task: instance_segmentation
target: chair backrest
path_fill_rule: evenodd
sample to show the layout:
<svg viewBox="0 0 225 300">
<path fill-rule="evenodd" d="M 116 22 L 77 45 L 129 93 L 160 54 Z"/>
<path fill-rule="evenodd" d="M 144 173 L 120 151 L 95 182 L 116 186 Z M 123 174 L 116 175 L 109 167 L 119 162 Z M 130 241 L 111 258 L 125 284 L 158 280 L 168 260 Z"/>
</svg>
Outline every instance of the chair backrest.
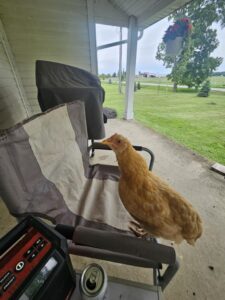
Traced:
<svg viewBox="0 0 225 300">
<path fill-rule="evenodd" d="M 12 215 L 20 217 L 27 213 L 32 213 L 42 215 L 50 219 L 55 222 L 58 216 L 62 214 L 67 215 L 67 218 L 71 219 L 69 223 L 74 223 L 74 217 L 69 211 L 68 207 L 63 198 L 62 192 L 63 186 L 71 184 L 75 185 L 76 193 L 73 194 L 74 201 L 78 201 L 84 184 L 83 179 L 84 168 L 88 166 L 87 133 L 85 123 L 84 104 L 79 101 L 67 104 L 28 119 L 1 133 L 0 140 L 0 194 Z M 75 173 L 75 178 L 72 178 Z"/>
<path fill-rule="evenodd" d="M 51 219 L 55 223 L 74 225 L 81 224 L 88 227 L 93 227 L 108 230 L 128 230 L 128 223 L 131 218 L 123 206 L 119 198 L 118 189 L 119 171 L 117 166 L 100 165 L 90 166 L 87 142 L 87 135 L 84 102 L 75 101 L 40 114 L 29 119 L 5 131 L 0 137 L 0 194 L 11 214 L 19 218 L 31 213 Z"/>
<path fill-rule="evenodd" d="M 45 111 L 58 105 L 76 100 L 82 100 L 85 104 L 85 108 L 88 137 L 90 139 L 99 139 L 104 138 L 105 134 L 103 114 L 102 106 L 105 98 L 105 93 L 97 76 L 94 75 L 87 71 L 75 67 L 53 62 L 38 60 L 36 63 L 36 83 L 38 90 L 38 100 L 42 111 Z"/>
<path fill-rule="evenodd" d="M 89 87 L 95 87 L 103 90 L 101 86 L 101 82 L 97 76 L 83 69 L 55 62 L 40 60 L 36 60 L 36 84 L 38 88 L 63 88 L 84 87 L 82 88 Z"/>
</svg>

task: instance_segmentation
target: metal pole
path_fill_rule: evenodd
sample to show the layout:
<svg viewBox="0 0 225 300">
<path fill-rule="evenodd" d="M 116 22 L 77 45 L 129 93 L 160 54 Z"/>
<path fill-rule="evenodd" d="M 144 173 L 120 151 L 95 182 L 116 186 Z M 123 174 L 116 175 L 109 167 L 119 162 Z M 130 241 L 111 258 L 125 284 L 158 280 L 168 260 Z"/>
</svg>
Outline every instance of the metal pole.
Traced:
<svg viewBox="0 0 225 300">
<path fill-rule="evenodd" d="M 119 81 L 119 93 L 122 94 L 122 44 L 120 44 L 119 49 L 119 75 L 118 73 Z M 120 27 L 120 43 L 122 40 L 122 27 Z"/>
</svg>

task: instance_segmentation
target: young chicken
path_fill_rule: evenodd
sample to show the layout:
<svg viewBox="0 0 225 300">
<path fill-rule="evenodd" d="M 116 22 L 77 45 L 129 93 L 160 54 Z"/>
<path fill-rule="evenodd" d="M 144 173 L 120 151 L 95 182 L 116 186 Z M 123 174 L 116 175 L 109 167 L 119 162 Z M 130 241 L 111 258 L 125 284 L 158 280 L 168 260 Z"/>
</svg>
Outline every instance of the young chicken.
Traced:
<svg viewBox="0 0 225 300">
<path fill-rule="evenodd" d="M 115 152 L 121 173 L 119 184 L 119 191 L 120 197 L 126 209 L 148 234 L 156 237 L 160 237 L 180 243 L 182 240 L 186 240 L 189 244 L 194 245 L 196 240 L 202 235 L 202 222 L 200 217 L 190 203 L 158 177 L 149 171 L 145 160 L 132 146 L 126 138 L 119 134 L 115 134 L 101 143 L 106 144 Z M 137 228 L 136 233 L 140 232 Z"/>
</svg>

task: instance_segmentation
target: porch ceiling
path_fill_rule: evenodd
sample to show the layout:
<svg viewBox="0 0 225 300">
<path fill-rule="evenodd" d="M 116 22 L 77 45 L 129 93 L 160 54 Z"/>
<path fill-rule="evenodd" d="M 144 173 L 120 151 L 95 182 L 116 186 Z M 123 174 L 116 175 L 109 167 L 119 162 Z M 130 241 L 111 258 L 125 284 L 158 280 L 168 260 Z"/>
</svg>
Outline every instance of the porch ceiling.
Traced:
<svg viewBox="0 0 225 300">
<path fill-rule="evenodd" d="M 129 16 L 136 16 L 137 20 L 138 27 L 144 29 L 167 16 L 174 11 L 179 8 L 180 8 L 191 0 L 132 0 L 107 0 L 113 7 L 113 8 L 117 10 L 120 17 L 118 21 L 121 21 L 123 15 L 124 17 L 124 22 L 128 24 L 128 20 Z M 116 25 L 114 24 L 109 24 L 110 20 L 106 14 L 106 18 L 102 17 L 102 21 L 109 25 Z M 97 4 L 101 5 L 102 1 L 98 2 L 97 0 Z M 116 23 L 114 19 L 112 23 Z M 126 26 L 126 24 L 123 25 Z"/>
</svg>

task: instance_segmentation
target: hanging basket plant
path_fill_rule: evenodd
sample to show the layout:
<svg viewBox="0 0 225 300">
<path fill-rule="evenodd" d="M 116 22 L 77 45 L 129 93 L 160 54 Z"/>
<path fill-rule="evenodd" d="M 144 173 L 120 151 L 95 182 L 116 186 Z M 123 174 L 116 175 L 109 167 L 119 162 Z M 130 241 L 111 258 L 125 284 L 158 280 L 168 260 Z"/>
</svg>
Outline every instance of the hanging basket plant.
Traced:
<svg viewBox="0 0 225 300">
<path fill-rule="evenodd" d="M 163 37 L 163 42 L 165 43 L 166 47 L 166 55 L 169 56 L 174 57 L 179 54 L 182 49 L 184 39 L 190 34 L 192 30 L 192 26 L 191 22 L 189 18 L 182 18 L 177 20 L 174 24 L 169 26 L 165 33 Z"/>
</svg>

